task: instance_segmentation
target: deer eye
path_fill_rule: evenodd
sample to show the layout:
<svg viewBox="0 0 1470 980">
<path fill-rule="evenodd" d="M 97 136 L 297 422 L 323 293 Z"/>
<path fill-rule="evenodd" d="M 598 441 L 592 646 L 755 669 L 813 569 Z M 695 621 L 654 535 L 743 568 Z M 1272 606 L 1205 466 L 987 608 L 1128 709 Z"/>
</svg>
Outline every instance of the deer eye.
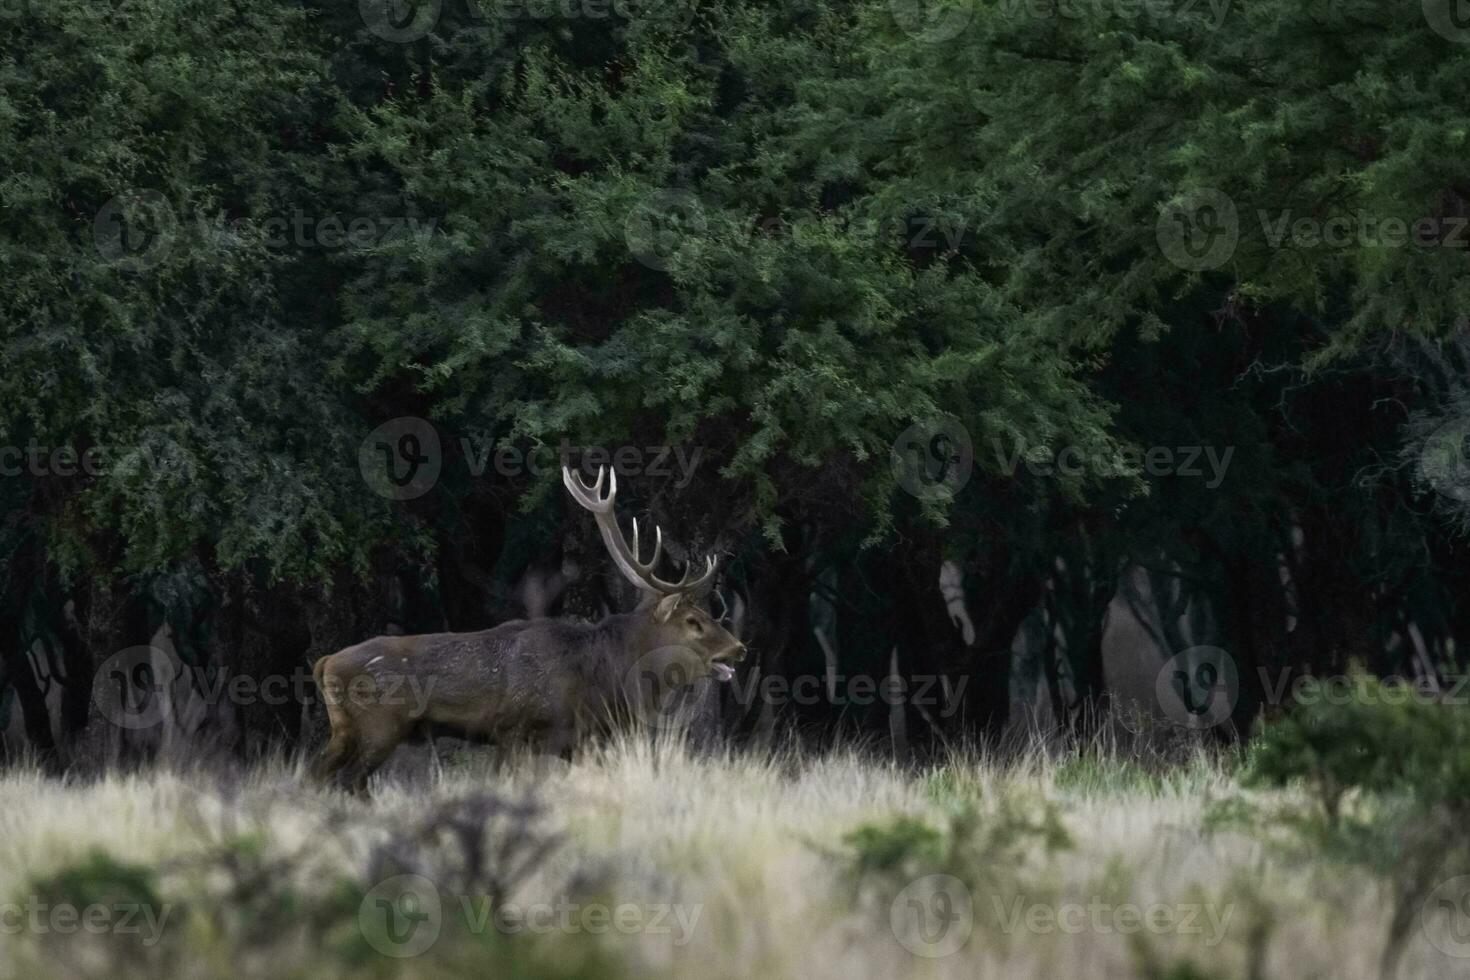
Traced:
<svg viewBox="0 0 1470 980">
<path fill-rule="evenodd" d="M 687 625 L 693 628 L 697 632 L 702 632 L 702 627 L 697 618 L 691 616 L 686 621 Z"/>
</svg>

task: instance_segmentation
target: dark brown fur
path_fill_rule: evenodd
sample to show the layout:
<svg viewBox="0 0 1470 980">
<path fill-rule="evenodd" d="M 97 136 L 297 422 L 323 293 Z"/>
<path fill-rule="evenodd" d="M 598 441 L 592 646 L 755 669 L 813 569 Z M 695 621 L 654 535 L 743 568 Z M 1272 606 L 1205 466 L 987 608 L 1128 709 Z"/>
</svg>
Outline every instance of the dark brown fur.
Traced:
<svg viewBox="0 0 1470 980">
<path fill-rule="evenodd" d="M 650 602 L 631 613 L 610 615 L 595 625 L 562 620 L 512 621 L 482 632 L 377 637 L 319 659 L 312 671 L 326 702 L 332 735 L 314 768 L 314 776 L 323 781 L 353 772 L 348 784 L 358 789 L 404 739 L 438 727 L 474 738 L 539 740 L 554 751 L 565 751 L 591 727 L 602 725 L 626 709 L 648 710 L 647 697 L 661 698 L 670 687 L 712 674 L 727 680 L 731 671 L 725 663 L 743 658 L 745 647 L 685 595 L 672 595 Z"/>
</svg>

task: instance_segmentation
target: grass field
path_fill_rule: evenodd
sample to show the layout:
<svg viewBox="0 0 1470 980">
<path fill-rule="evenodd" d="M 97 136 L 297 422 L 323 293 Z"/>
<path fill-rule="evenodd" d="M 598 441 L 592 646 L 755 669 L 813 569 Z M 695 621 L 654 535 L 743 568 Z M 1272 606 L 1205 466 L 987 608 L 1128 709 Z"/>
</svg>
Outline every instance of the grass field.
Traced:
<svg viewBox="0 0 1470 980">
<path fill-rule="evenodd" d="M 944 765 L 898 767 L 852 750 L 770 756 L 695 754 L 673 741 L 627 737 L 564 762 L 526 757 L 500 762 L 466 751 L 435 768 L 412 758 L 385 774 L 369 799 L 320 792 L 302 783 L 299 765 L 278 764 L 243 773 L 208 766 L 66 782 L 21 769 L 0 780 L 0 976 L 442 976 L 448 971 L 491 977 L 944 977 L 1377 978 L 1394 902 L 1388 883 L 1357 865 L 1314 855 L 1279 818 L 1303 803 L 1287 791 L 1253 792 L 1239 786 L 1231 757 L 1198 754 L 1163 769 L 1113 757 L 1054 760 L 1039 751 L 1003 765 L 957 754 Z M 1405 941 L 1397 977 L 1470 977 L 1470 961 L 1442 953 L 1445 940 L 1420 923 Z"/>
</svg>

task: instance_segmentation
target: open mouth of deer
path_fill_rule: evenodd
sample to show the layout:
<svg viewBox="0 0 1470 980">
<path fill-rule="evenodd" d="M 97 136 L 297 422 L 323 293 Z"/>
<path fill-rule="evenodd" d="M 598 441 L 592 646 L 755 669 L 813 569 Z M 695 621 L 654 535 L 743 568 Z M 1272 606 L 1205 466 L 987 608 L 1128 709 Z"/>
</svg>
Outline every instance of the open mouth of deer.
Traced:
<svg viewBox="0 0 1470 980">
<path fill-rule="evenodd" d="M 735 672 L 734 668 L 729 661 L 737 661 L 743 658 L 743 653 L 739 651 L 722 654 L 710 660 L 709 665 L 712 674 L 716 680 L 723 683 L 731 680 L 734 676 Z"/>
</svg>

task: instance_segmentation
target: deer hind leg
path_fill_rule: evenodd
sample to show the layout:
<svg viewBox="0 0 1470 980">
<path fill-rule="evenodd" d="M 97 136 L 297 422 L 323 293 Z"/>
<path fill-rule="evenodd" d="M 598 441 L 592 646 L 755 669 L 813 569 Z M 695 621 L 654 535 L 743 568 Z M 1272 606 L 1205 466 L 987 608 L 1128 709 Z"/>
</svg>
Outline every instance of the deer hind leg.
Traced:
<svg viewBox="0 0 1470 980">
<path fill-rule="evenodd" d="M 358 753 L 358 746 L 354 737 L 346 731 L 335 731 L 314 764 L 312 771 L 312 778 L 319 783 L 325 784 L 352 762 Z"/>
<path fill-rule="evenodd" d="M 312 778 L 320 784 L 327 784 L 357 757 L 359 747 L 355 725 L 342 697 L 343 683 L 331 673 L 330 657 L 318 661 L 314 668 L 314 676 L 326 707 L 331 734 L 328 742 L 311 769 Z"/>
<path fill-rule="evenodd" d="M 358 749 L 351 787 L 354 792 L 365 792 L 370 778 L 387 760 L 397 746 L 409 733 L 411 726 L 407 726 L 395 718 L 364 719 L 358 730 Z"/>
</svg>

